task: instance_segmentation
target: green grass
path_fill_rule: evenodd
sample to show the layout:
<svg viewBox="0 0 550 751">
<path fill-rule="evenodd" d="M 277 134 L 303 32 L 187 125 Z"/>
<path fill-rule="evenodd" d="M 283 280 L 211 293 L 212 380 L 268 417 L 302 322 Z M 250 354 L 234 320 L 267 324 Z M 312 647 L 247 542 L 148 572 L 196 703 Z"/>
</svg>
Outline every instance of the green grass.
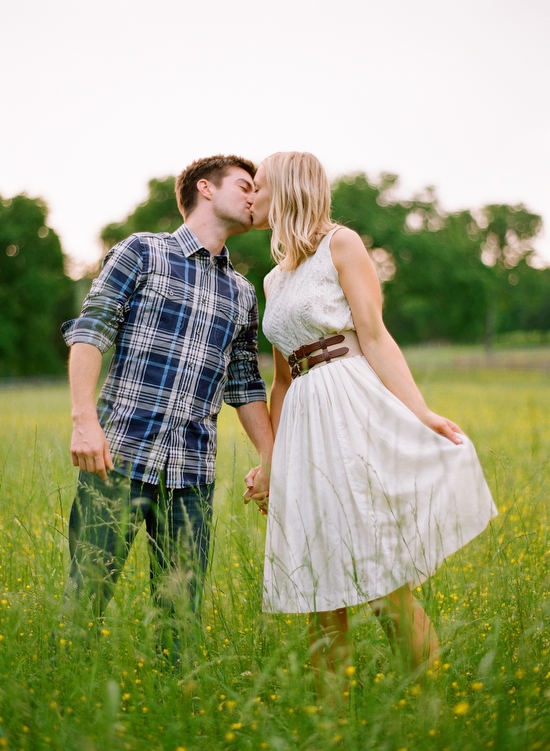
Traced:
<svg viewBox="0 0 550 751">
<path fill-rule="evenodd" d="M 458 371 L 481 369 L 520 370 L 529 370 L 550 371 L 550 347 L 529 343 L 523 340 L 516 344 L 513 339 L 508 342 L 487 350 L 479 345 L 464 345 L 424 344 L 403 348 L 410 367 L 425 370 L 438 370 L 446 369 Z"/>
<path fill-rule="evenodd" d="M 550 748 L 550 519 L 550 384 L 547 372 L 434 367 L 429 354 L 411 363 L 431 407 L 456 420 L 473 438 L 501 514 L 484 534 L 450 559 L 418 593 L 438 629 L 444 652 L 440 676 L 419 684 L 403 675 L 367 606 L 352 611 L 355 673 L 348 714 L 339 718 L 317 704 L 313 691 L 303 616 L 268 616 L 261 613 L 261 575 L 265 519 L 242 503 L 242 477 L 255 458 L 231 409 L 221 412 L 214 544 L 200 639 L 191 670 L 183 675 L 156 660 L 153 613 L 149 601 L 147 557 L 144 537 L 141 533 L 97 638 L 84 613 L 74 620 L 61 617 L 61 601 L 68 564 L 67 519 L 76 478 L 68 452 L 70 426 L 68 393 L 65 385 L 0 390 L 1 437 L 0 442 L 0 748 L 102 751 L 257 749 L 318 751 L 331 748 L 423 751 Z"/>
</svg>

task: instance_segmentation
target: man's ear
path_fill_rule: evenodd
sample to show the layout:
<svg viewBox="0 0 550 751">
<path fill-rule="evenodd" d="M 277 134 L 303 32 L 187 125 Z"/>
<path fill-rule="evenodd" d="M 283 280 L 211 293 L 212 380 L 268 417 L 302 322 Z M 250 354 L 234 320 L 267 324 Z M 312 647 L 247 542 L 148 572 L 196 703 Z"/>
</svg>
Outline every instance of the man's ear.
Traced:
<svg viewBox="0 0 550 751">
<path fill-rule="evenodd" d="M 211 200 L 212 196 L 211 185 L 209 181 L 205 179 L 202 179 L 197 182 L 197 191 L 207 200 Z"/>
</svg>

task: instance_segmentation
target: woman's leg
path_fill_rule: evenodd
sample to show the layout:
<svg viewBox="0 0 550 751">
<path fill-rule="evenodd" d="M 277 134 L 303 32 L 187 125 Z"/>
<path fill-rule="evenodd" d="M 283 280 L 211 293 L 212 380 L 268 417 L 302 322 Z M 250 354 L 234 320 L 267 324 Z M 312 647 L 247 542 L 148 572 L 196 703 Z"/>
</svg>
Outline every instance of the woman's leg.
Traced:
<svg viewBox="0 0 550 751">
<path fill-rule="evenodd" d="M 438 658 L 439 645 L 437 635 L 423 607 L 413 595 L 408 584 L 384 597 L 370 602 L 369 604 L 382 626 L 390 642 L 393 652 L 401 655 L 407 669 L 414 670 L 423 665 L 428 668 L 433 668 Z"/>
<path fill-rule="evenodd" d="M 342 696 L 348 689 L 346 670 L 350 663 L 350 650 L 348 636 L 348 621 L 346 607 L 333 611 L 309 613 L 308 632 L 312 668 L 314 672 L 316 693 L 319 698 L 324 697 L 328 698 L 337 708 L 341 703 Z"/>
</svg>

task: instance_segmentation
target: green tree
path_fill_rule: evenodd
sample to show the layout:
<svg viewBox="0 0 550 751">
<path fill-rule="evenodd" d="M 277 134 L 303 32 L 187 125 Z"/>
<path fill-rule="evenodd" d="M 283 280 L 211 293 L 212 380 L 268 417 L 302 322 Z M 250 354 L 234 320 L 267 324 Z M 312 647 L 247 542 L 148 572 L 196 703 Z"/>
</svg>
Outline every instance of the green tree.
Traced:
<svg viewBox="0 0 550 751">
<path fill-rule="evenodd" d="M 152 232 L 173 232 L 182 224 L 182 218 L 177 206 L 175 195 L 175 179 L 172 175 L 162 180 L 156 179 L 150 180 L 148 184 L 149 196 L 141 203 L 121 223 L 112 223 L 102 229 L 100 236 L 106 251 L 113 246 L 135 232 L 145 231 Z"/>
<path fill-rule="evenodd" d="M 548 311 L 550 304 L 550 269 L 534 269 L 532 265 L 534 259 L 533 240 L 542 228 L 542 221 L 539 216 L 528 211 L 524 206 L 488 205 L 478 212 L 470 230 L 473 241 L 479 243 L 481 259 L 487 272 L 487 292 L 485 342 L 487 347 L 491 346 L 495 334 L 513 330 L 530 329 L 538 322 L 542 329 L 550 330 L 550 317 Z"/>
<path fill-rule="evenodd" d="M 360 234 L 376 265 L 384 285 L 385 319 L 394 336 L 402 344 L 433 340 L 473 342 L 484 340 L 490 344 L 495 333 L 526 327 L 550 329 L 548 310 L 550 306 L 550 270 L 536 270 L 531 265 L 534 253 L 532 242 L 541 227 L 541 218 L 521 206 L 491 205 L 478 212 L 465 211 L 447 214 L 440 207 L 433 188 L 427 189 L 424 195 L 409 201 L 395 200 L 397 177 L 384 174 L 378 184 L 372 184 L 364 173 L 342 177 L 333 187 L 333 213 L 335 218 Z"/>
<path fill-rule="evenodd" d="M 65 367 L 66 349 L 59 330 L 61 322 L 74 314 L 73 295 L 73 283 L 66 275 L 64 269 L 65 260 L 57 234 L 47 224 L 47 207 L 41 199 L 19 195 L 9 199 L 0 199 L 0 377 L 7 377 L 63 373 Z"/>
<path fill-rule="evenodd" d="M 364 173 L 339 179 L 333 188 L 333 214 L 337 220 L 356 230 L 361 236 L 376 266 L 384 286 L 385 316 L 388 327 L 399 342 L 403 344 L 436 339 L 471 340 L 478 334 L 477 327 L 482 310 L 483 286 L 479 276 L 481 263 L 476 261 L 475 252 L 465 240 L 461 219 L 444 217 L 432 188 L 428 189 L 425 194 L 410 201 L 399 201 L 393 196 L 398 182 L 395 175 L 383 175 L 378 184 L 372 184 Z"/>
</svg>

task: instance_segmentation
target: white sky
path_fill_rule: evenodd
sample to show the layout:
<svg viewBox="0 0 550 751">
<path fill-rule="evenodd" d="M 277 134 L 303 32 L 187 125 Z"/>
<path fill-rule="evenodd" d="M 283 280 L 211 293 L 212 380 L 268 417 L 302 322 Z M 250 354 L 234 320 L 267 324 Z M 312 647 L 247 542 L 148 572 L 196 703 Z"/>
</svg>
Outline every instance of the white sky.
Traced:
<svg viewBox="0 0 550 751">
<path fill-rule="evenodd" d="M 108 222 L 121 220 L 146 196 L 148 179 L 177 173 L 195 158 L 216 153 L 238 153 L 258 161 L 276 150 L 310 150 L 322 160 L 332 178 L 349 171 L 364 170 L 374 179 L 381 170 L 399 174 L 404 196 L 434 184 L 445 209 L 475 208 L 490 202 L 521 203 L 543 216 L 548 230 L 536 246 L 550 261 L 550 2 L 546 0 L 204 0 L 0 0 L 0 193 L 5 199 L 21 191 L 44 197 L 51 208 L 50 221 L 76 264 L 94 262 L 99 256 L 98 232 Z"/>
</svg>

